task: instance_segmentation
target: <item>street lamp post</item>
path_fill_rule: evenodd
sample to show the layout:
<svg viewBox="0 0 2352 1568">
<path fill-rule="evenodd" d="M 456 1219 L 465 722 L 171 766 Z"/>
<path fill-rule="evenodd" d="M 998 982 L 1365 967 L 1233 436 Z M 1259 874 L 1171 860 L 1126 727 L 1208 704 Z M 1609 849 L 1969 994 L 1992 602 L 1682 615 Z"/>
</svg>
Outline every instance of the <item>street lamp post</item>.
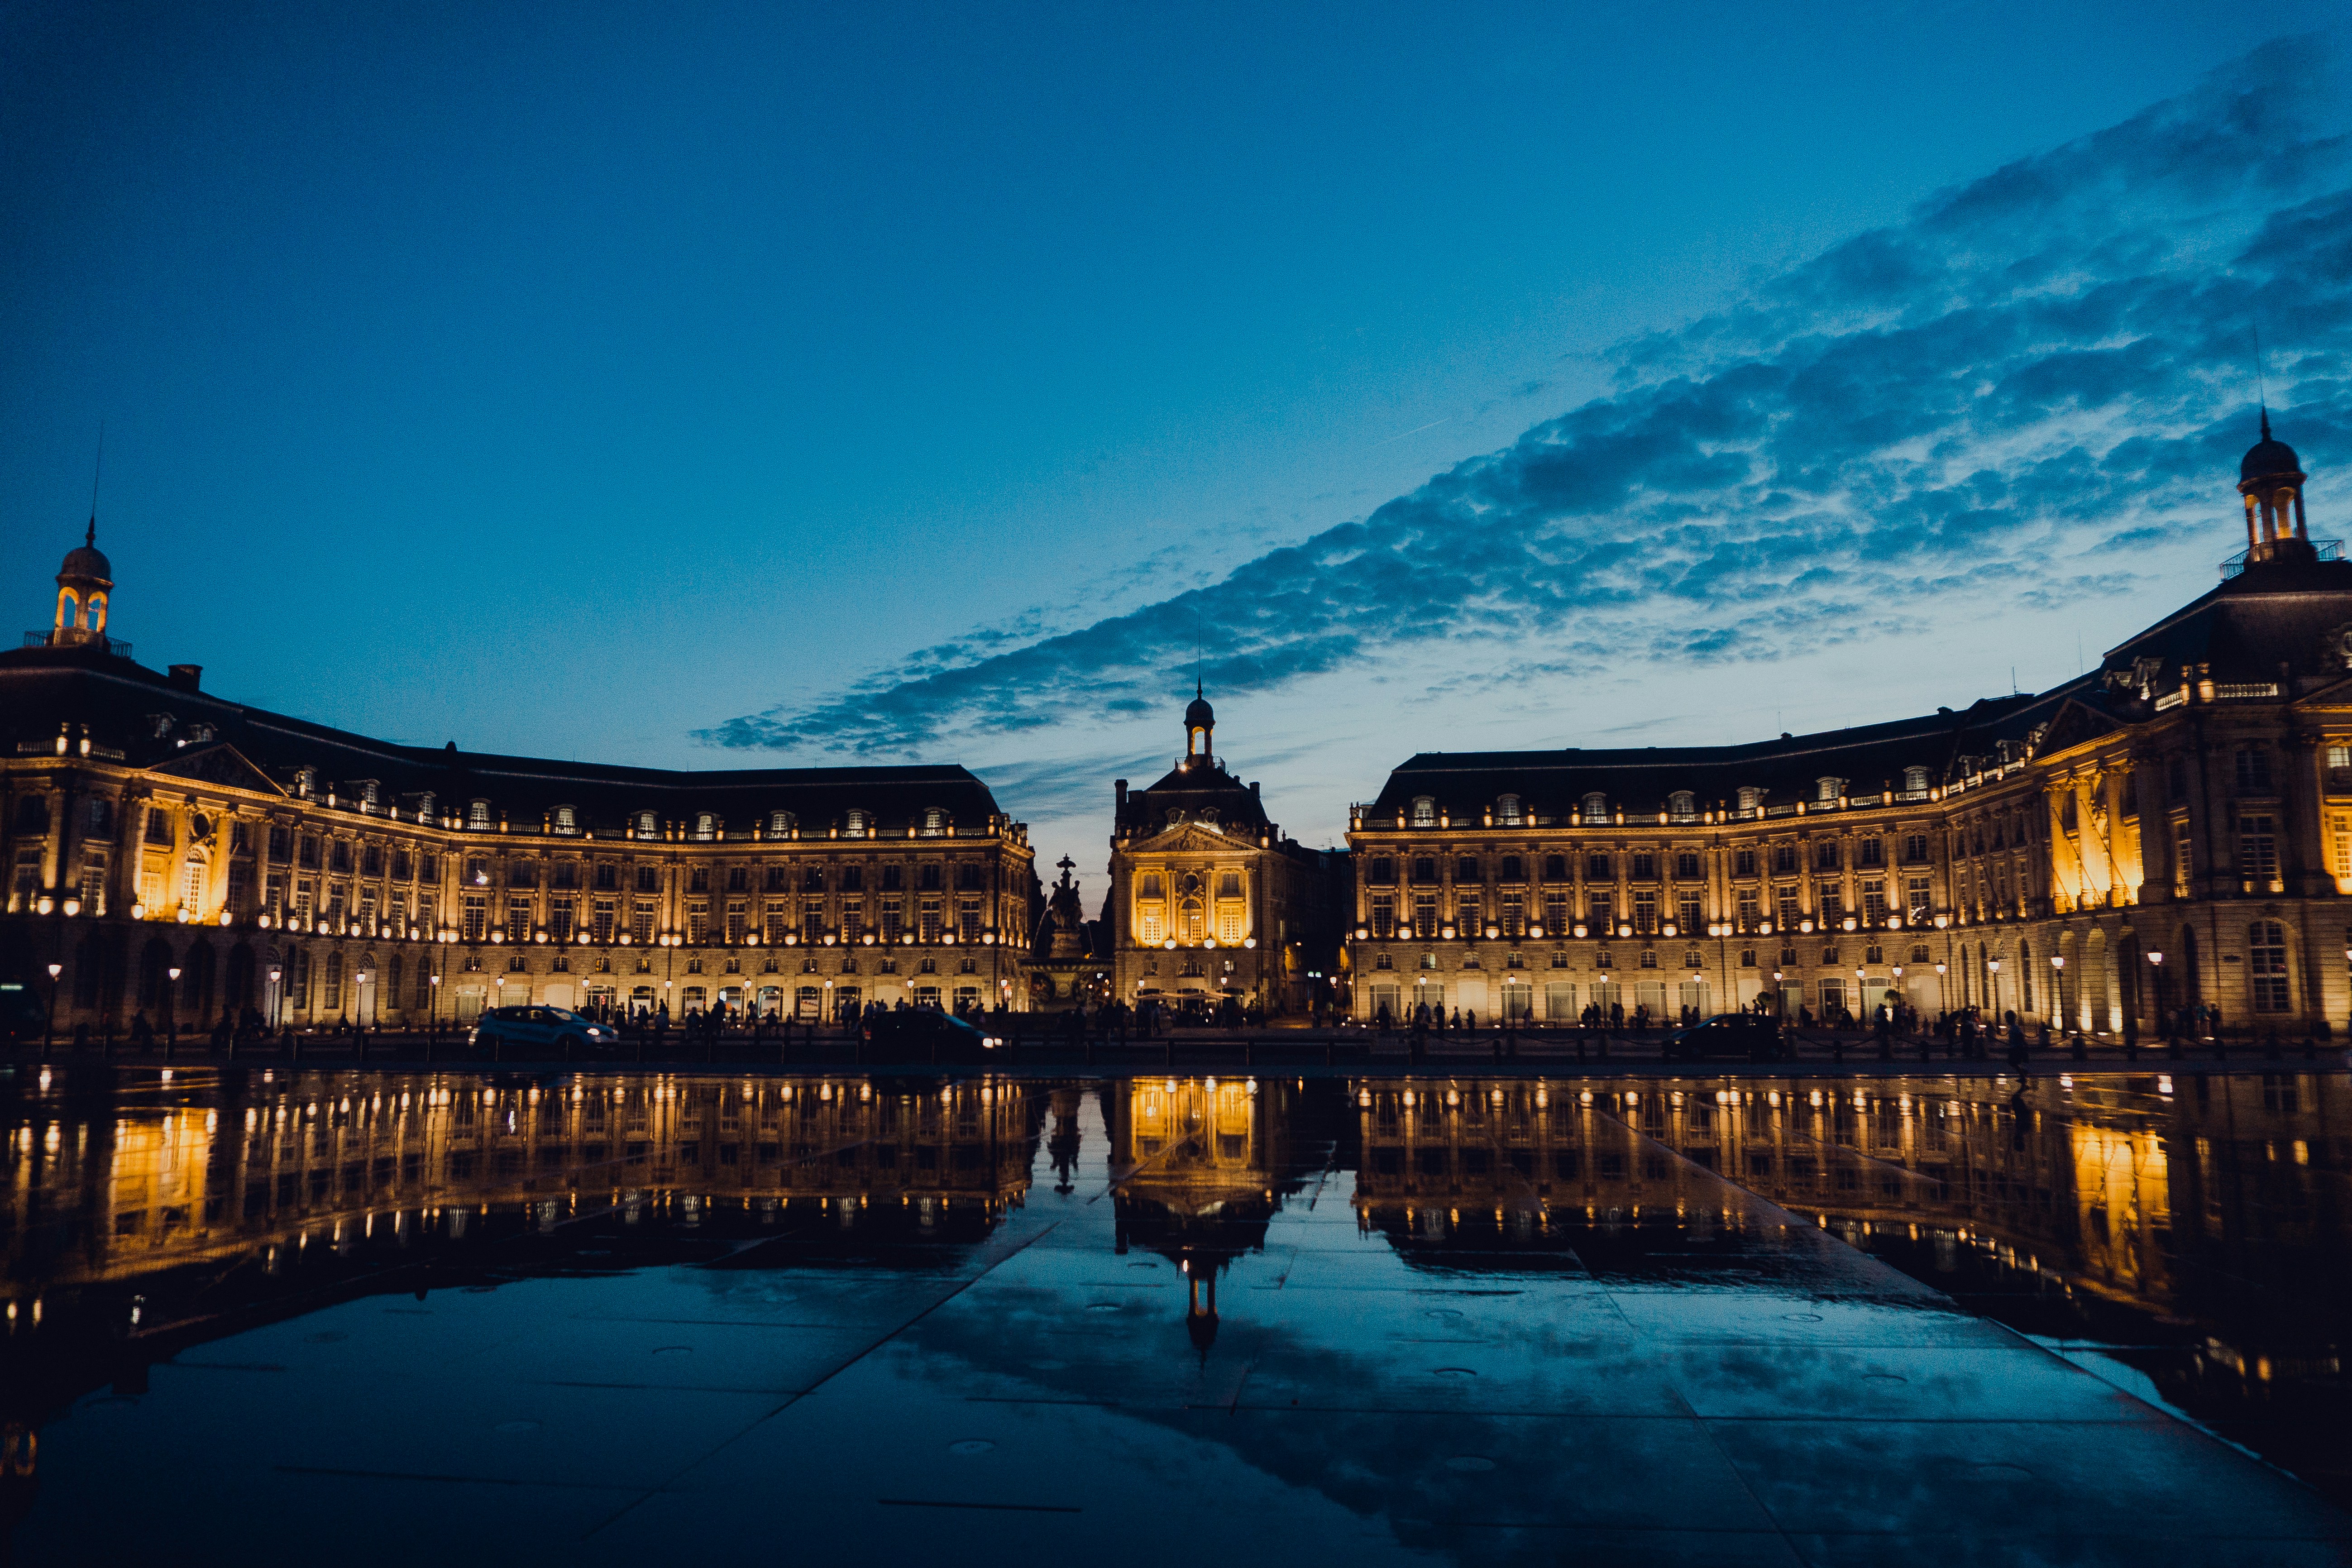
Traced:
<svg viewBox="0 0 2352 1568">
<path fill-rule="evenodd" d="M 165 1059 L 169 1062 L 173 1058 L 176 1031 L 176 984 L 183 972 L 180 967 L 169 967 L 166 972 L 169 983 L 164 992 L 165 1039 Z"/>
<path fill-rule="evenodd" d="M 355 973 L 355 983 L 359 988 L 356 1029 L 355 1057 L 358 1062 L 365 1063 L 366 1039 L 368 1025 L 367 1004 L 372 998 L 372 993 L 369 989 L 373 977 L 373 971 L 362 969 Z"/>
<path fill-rule="evenodd" d="M 47 965 L 47 971 L 51 982 L 51 988 L 43 1041 L 42 1057 L 46 1060 L 49 1053 L 54 1028 L 54 1017 L 57 1003 L 58 984 L 62 970 L 61 963 L 53 963 Z"/>
</svg>

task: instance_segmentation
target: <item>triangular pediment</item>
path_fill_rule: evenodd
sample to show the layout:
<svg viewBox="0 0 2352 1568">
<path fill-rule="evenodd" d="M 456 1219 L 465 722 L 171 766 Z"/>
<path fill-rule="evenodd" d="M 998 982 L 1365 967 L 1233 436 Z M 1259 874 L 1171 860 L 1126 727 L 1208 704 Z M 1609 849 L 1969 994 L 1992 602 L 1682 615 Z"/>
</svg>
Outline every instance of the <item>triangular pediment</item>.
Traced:
<svg viewBox="0 0 2352 1568">
<path fill-rule="evenodd" d="M 234 745 L 224 742 L 180 752 L 166 762 L 147 769 L 151 774 L 281 796 L 287 793 L 240 753 Z"/>
<path fill-rule="evenodd" d="M 2123 728 L 2116 720 L 2070 699 L 2051 721 L 2040 746 L 2041 752 L 2045 755 L 2063 751 Z"/>
<path fill-rule="evenodd" d="M 1135 847 L 1135 851 L 1160 854 L 1180 854 L 1229 852 L 1238 849 L 1255 849 L 1257 846 L 1252 837 L 1218 832 L 1195 823 L 1184 823 L 1163 829 L 1160 833 L 1139 841 Z"/>
</svg>

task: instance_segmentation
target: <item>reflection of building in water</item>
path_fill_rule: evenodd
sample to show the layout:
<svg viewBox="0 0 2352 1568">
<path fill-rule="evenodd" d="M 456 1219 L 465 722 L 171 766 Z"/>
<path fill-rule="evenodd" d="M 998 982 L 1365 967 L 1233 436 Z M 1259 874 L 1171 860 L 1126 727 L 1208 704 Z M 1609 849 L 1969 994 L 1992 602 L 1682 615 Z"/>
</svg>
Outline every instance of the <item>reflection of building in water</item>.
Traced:
<svg viewBox="0 0 2352 1568">
<path fill-rule="evenodd" d="M 1262 1250 L 1286 1162 L 1280 1156 L 1300 1109 L 1298 1093 L 1288 1080 L 1260 1081 L 1253 1078 L 1165 1078 L 1112 1085 L 1106 1091 L 1112 1170 L 1125 1173 L 1114 1191 L 1118 1252 L 1138 1244 L 1178 1263 L 1188 1279 L 1188 1329 L 1203 1353 L 1217 1331 L 1216 1276 L 1244 1251 Z"/>
<path fill-rule="evenodd" d="M 1539 1084 L 1461 1080 L 1364 1080 L 1353 1086 L 1364 1149 L 1357 1198 L 1362 1219 L 1428 1247 L 1474 1234 L 1478 1247 L 1525 1247 L 1552 1241 L 1568 1226 L 1667 1222 L 1693 1241 L 1738 1222 L 1710 1171 L 1864 1247 L 1883 1237 L 1917 1243 L 1945 1270 L 1970 1253 L 2082 1291 L 2170 1317 L 2199 1317 L 2221 1334 L 2333 1342 L 2347 1274 L 2337 1175 L 2351 1161 L 2352 1089 L 2341 1075 L 2147 1076 L 2040 1083 L 2030 1098 L 2000 1093 L 1983 1079 L 1790 1080 L 1778 1088 L 1647 1081 Z M 2215 1340 L 2216 1354 L 2241 1373 L 2264 1363 L 2263 1352 L 2231 1350 Z"/>
<path fill-rule="evenodd" d="M 1025 1195 L 1043 1112 L 1036 1097 L 987 1083 L 846 1078 L 785 1081 L 589 1075 L 541 1084 L 455 1075 L 315 1073 L 216 1082 L 209 1073 L 86 1115 L 64 1094 L 26 1096 L 0 1119 L 0 1239 L 7 1267 L 0 1376 L 9 1407 L 86 1362 L 73 1347 L 115 1344 L 106 1354 L 144 1363 L 178 1348 L 160 1342 L 142 1355 L 120 1347 L 201 1320 L 188 1338 L 207 1339 L 320 1303 L 318 1289 L 409 1289 L 402 1269 L 448 1266 L 484 1237 L 551 1236 L 567 1221 L 604 1214 L 650 1237 L 787 1234 L 841 1251 L 905 1240 L 975 1243 Z M 10 1373 L 46 1362 L 51 1370 L 28 1383 Z"/>
<path fill-rule="evenodd" d="M 549 1219 L 620 1190 L 690 1192 L 709 1205 L 743 1197 L 757 1206 L 806 1198 L 891 1201 L 932 1215 L 958 1205 L 992 1214 L 1025 1192 L 1034 1137 L 1030 1100 L 992 1085 L 847 1079 L 793 1081 L 582 1077 L 552 1084 L 499 1084 L 464 1075 L 289 1075 L 247 1100 L 204 1087 L 152 1115 L 76 1122 L 44 1101 L 26 1102 L 7 1131 L 6 1229 L 10 1278 L 106 1279 L 292 1236 L 332 1243 L 351 1228 L 415 1225 L 484 1205 L 526 1204 Z M 73 1235 L 66 1254 L 34 1258 L 42 1236 Z"/>
</svg>

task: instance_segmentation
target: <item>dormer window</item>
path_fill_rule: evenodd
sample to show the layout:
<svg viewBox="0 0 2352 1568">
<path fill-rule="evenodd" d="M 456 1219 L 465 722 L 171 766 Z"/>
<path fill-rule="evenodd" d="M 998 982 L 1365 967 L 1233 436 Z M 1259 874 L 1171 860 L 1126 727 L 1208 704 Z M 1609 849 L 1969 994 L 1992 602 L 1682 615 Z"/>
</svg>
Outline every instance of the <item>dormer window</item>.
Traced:
<svg viewBox="0 0 2352 1568">
<path fill-rule="evenodd" d="M 770 837 L 781 838 L 788 837 L 795 822 L 793 813 L 782 810 L 771 811 L 767 826 L 767 833 Z M 856 832 L 856 824 L 853 822 L 852 831 Z M 859 814 L 852 813 L 853 819 Z"/>
<path fill-rule="evenodd" d="M 943 808 L 934 806 L 924 809 L 920 815 L 919 831 L 922 837 L 934 837 L 946 836 L 949 817 Z"/>
<path fill-rule="evenodd" d="M 1738 791 L 1738 808 L 1744 813 L 1751 813 L 1760 809 L 1765 792 L 1759 786 L 1740 786 Z"/>
<path fill-rule="evenodd" d="M 699 840 L 710 840 L 717 837 L 717 820 L 714 813 L 699 813 L 695 819 L 694 837 Z"/>
<path fill-rule="evenodd" d="M 846 828 L 853 837 L 865 837 L 870 829 L 871 817 L 865 809 L 854 808 L 846 813 Z"/>
<path fill-rule="evenodd" d="M 1583 798 L 1581 816 L 1587 823 L 1605 821 L 1608 816 L 1608 804 L 1605 795 L 1598 791 L 1587 794 Z"/>
<path fill-rule="evenodd" d="M 1914 765 L 1906 768 L 1904 773 L 1904 788 L 1906 793 L 1915 795 L 1924 793 L 1929 788 L 1929 771 L 1924 766 Z"/>
<path fill-rule="evenodd" d="M 1696 819 L 1697 810 L 1694 793 L 1689 791 L 1677 791 L 1671 794 L 1669 799 L 1669 815 L 1675 822 L 1687 822 Z"/>
<path fill-rule="evenodd" d="M 1412 826 L 1418 827 L 1434 826 L 1437 820 L 1436 804 L 1433 797 L 1424 795 L 1416 797 L 1412 801 L 1411 815 Z"/>
<path fill-rule="evenodd" d="M 650 838 L 656 837 L 658 830 L 656 814 L 651 811 L 640 811 L 635 816 L 635 830 L 638 837 Z"/>
<path fill-rule="evenodd" d="M 1520 797 L 1515 795 L 1507 794 L 1500 796 L 1496 803 L 1496 814 L 1498 823 L 1507 826 L 1517 826 L 1521 824 L 1522 815 Z"/>
<path fill-rule="evenodd" d="M 436 796 L 433 792 L 425 792 L 419 796 L 418 812 L 418 819 L 421 823 L 433 821 Z"/>
<path fill-rule="evenodd" d="M 355 792 L 362 805 L 366 807 L 374 807 L 379 802 L 379 781 L 373 779 L 366 779 L 356 782 Z M 192 733 L 192 738 L 202 739 L 207 737 Z"/>
<path fill-rule="evenodd" d="M 1204 807 L 1199 813 L 1198 820 L 1205 826 L 1214 828 L 1219 821 L 1219 813 L 1214 807 Z"/>
<path fill-rule="evenodd" d="M 1844 780 L 1832 776 L 1822 776 L 1817 779 L 1817 802 L 1825 805 L 1833 805 L 1844 792 Z"/>
<path fill-rule="evenodd" d="M 568 805 L 560 805 L 553 809 L 553 827 L 556 834 L 562 835 L 577 834 L 578 828 L 574 807 Z"/>
<path fill-rule="evenodd" d="M 298 769 L 295 775 L 296 795 L 301 798 L 309 798 L 315 793 L 317 777 L 316 769 L 305 766 Z"/>
<path fill-rule="evenodd" d="M 486 831 L 491 826 L 490 803 L 485 799 L 475 799 L 469 803 L 467 816 L 467 826 L 470 830 Z"/>
</svg>

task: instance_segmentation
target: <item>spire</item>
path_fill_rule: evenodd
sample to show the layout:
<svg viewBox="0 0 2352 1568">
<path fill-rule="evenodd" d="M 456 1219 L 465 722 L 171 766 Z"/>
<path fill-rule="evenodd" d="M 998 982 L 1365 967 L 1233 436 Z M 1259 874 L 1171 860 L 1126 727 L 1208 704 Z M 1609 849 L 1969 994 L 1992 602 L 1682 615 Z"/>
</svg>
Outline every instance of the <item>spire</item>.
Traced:
<svg viewBox="0 0 2352 1568">
<path fill-rule="evenodd" d="M 86 547 L 94 549 L 96 511 L 102 468 L 104 424 L 102 420 L 93 468 L 93 489 L 90 511 L 85 542 Z"/>
</svg>

